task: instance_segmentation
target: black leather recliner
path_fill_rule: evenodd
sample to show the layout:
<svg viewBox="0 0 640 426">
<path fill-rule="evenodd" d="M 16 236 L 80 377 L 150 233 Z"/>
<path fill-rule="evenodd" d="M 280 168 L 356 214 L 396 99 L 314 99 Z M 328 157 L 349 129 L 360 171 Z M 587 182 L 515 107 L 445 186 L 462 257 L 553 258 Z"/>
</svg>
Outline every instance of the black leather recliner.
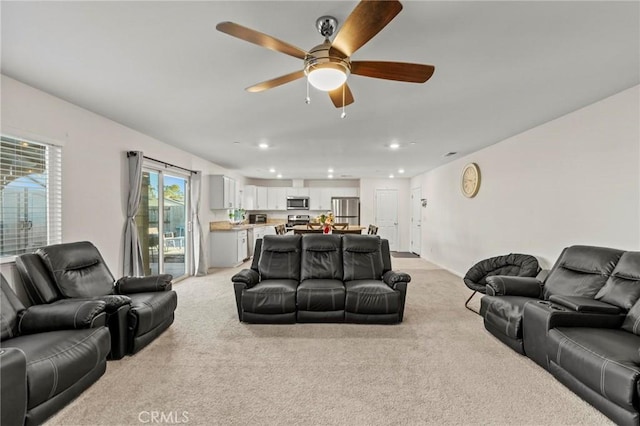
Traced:
<svg viewBox="0 0 640 426">
<path fill-rule="evenodd" d="M 102 300 L 107 304 L 108 322 L 112 337 L 112 347 L 110 357 L 115 360 L 121 358 L 126 354 L 134 354 L 151 342 L 172 324 L 177 303 L 177 295 L 171 288 L 172 276 L 167 274 L 144 277 L 123 277 L 116 282 L 96 247 L 89 242 L 77 242 L 48 246 L 38 249 L 35 254 L 23 254 L 16 259 L 16 264 L 28 295 L 34 304 L 43 304 L 65 299 Z"/>
<path fill-rule="evenodd" d="M 531 278 L 493 277 L 487 280 L 487 295 L 481 300 L 486 329 L 514 349 L 524 354 L 549 371 L 561 382 L 618 424 L 638 426 L 640 420 L 640 252 L 627 252 L 609 248 L 586 246 L 571 246 L 563 251 L 544 283 Z"/>
<path fill-rule="evenodd" d="M 232 277 L 240 321 L 254 323 L 335 322 L 378 323 L 397 323 L 402 321 L 407 285 L 411 278 L 405 273 L 392 271 L 388 241 L 375 236 L 361 235 L 337 235 L 306 234 L 289 236 L 269 236 L 257 241 L 251 268 L 243 270 Z"/>
<path fill-rule="evenodd" d="M 1 299 L 0 384 L 1 424 L 9 426 L 26 424 L 31 425 L 41 424 L 91 385 L 105 372 L 107 355 L 110 349 L 109 331 L 105 325 L 105 301 L 65 300 L 47 305 L 32 306 L 26 309 L 5 280 L 0 274 Z"/>
<path fill-rule="evenodd" d="M 574 246 L 565 248 L 543 283 L 536 278 L 524 277 L 493 276 L 487 278 L 487 295 L 482 297 L 480 312 L 484 319 L 485 328 L 504 343 L 521 354 L 526 353 L 523 341 L 523 313 L 527 303 L 538 300 L 547 301 L 554 296 L 575 296 L 593 299 L 606 282 L 623 252 L 615 249 L 587 246 Z"/>
</svg>

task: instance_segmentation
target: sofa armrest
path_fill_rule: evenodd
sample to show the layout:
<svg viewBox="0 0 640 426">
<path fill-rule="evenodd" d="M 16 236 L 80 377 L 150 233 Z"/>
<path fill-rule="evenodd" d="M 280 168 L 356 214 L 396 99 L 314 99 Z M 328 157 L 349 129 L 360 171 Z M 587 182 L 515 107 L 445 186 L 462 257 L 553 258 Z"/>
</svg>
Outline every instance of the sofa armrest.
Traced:
<svg viewBox="0 0 640 426">
<path fill-rule="evenodd" d="M 529 277 L 499 276 L 491 276 L 486 278 L 486 294 L 492 296 L 519 296 L 536 298 L 540 298 L 542 291 L 542 282 L 535 278 Z"/>
<path fill-rule="evenodd" d="M 549 301 L 570 309 L 570 310 L 578 312 L 586 312 L 608 314 L 616 314 L 621 312 L 619 307 L 587 297 L 575 296 L 551 295 Z"/>
<path fill-rule="evenodd" d="M 383 281 L 390 287 L 395 289 L 398 283 L 409 283 L 411 280 L 411 276 L 406 273 L 398 271 L 387 271 L 383 276 Z"/>
<path fill-rule="evenodd" d="M 115 290 L 117 294 L 123 295 L 147 292 L 170 291 L 172 288 L 172 275 L 168 274 L 160 274 L 144 277 L 135 277 L 129 276 L 120 278 L 115 285 Z"/>
<path fill-rule="evenodd" d="M 106 302 L 97 300 L 87 300 L 65 299 L 50 304 L 36 305 L 30 307 L 21 312 L 19 324 L 19 332 L 22 334 L 30 334 L 58 330 L 91 328 L 105 325 L 106 321 Z"/>
<path fill-rule="evenodd" d="M 254 286 L 258 283 L 260 278 L 258 273 L 254 270 L 250 269 L 243 269 L 232 277 L 232 283 L 241 283 L 245 284 L 249 288 Z"/>
<path fill-rule="evenodd" d="M 1 383 L 0 398 L 0 424 L 5 425 L 23 425 L 25 421 L 27 402 L 27 375 L 26 377 L 27 363 L 24 352 L 17 348 L 7 347 L 0 349 L 0 385 Z"/>
<path fill-rule="evenodd" d="M 105 301 L 106 305 L 106 309 L 105 309 L 108 314 L 112 313 L 116 311 L 122 307 L 131 304 L 131 297 L 124 295 L 113 294 L 115 295 L 106 295 L 93 297 L 91 300 Z"/>
</svg>

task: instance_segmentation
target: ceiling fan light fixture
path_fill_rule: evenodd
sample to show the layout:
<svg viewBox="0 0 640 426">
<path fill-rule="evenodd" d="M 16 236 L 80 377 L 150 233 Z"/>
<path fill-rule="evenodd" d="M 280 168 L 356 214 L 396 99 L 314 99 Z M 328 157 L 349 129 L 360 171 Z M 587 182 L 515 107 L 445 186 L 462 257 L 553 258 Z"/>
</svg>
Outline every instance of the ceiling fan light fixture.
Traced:
<svg viewBox="0 0 640 426">
<path fill-rule="evenodd" d="M 332 91 L 342 86 L 346 82 L 348 74 L 348 69 L 338 63 L 324 63 L 322 64 L 309 64 L 306 69 L 307 76 L 309 83 L 317 89 L 323 91 Z"/>
</svg>

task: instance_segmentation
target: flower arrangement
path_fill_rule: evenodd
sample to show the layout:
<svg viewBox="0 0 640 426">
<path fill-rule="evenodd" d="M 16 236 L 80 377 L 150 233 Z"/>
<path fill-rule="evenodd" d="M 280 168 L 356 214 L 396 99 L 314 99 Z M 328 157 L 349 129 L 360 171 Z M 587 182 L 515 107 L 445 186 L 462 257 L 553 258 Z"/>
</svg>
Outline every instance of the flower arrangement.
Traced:
<svg viewBox="0 0 640 426">
<path fill-rule="evenodd" d="M 329 231 L 334 222 L 334 216 L 332 212 L 328 212 L 325 214 L 321 214 L 320 216 L 316 217 L 315 222 L 319 223 L 322 225 L 324 234 L 329 233 Z"/>
</svg>

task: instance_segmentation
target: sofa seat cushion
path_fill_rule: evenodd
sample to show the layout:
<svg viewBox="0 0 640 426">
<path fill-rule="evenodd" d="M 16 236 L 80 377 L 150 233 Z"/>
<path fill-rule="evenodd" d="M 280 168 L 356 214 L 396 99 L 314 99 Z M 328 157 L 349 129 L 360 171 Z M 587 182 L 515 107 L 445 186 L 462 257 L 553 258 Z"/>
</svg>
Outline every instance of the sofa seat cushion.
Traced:
<svg viewBox="0 0 640 426">
<path fill-rule="evenodd" d="M 109 332 L 106 327 L 77 330 L 65 330 L 26 335 L 11 339 L 2 342 L 2 347 L 12 347 L 20 349 L 24 352 L 27 362 L 27 382 L 29 398 L 27 408 L 31 409 L 59 394 L 73 385 L 104 361 L 111 348 Z"/>
<path fill-rule="evenodd" d="M 296 312 L 296 290 L 298 286 L 298 281 L 290 279 L 269 279 L 262 281 L 253 287 L 242 291 L 242 309 L 246 312 L 265 314 L 280 314 Z"/>
<path fill-rule="evenodd" d="M 297 302 L 298 310 L 315 311 L 331 311 L 344 310 L 345 304 L 345 287 L 341 280 L 327 279 L 308 279 L 300 283 L 297 290 Z"/>
<path fill-rule="evenodd" d="M 400 304 L 400 294 L 391 288 L 382 281 L 378 280 L 365 279 L 345 282 L 346 297 L 345 300 L 345 310 L 352 313 L 371 314 L 383 314 L 398 313 Z"/>
<path fill-rule="evenodd" d="M 640 346 L 640 337 L 620 329 L 606 329 L 567 327 L 560 327 L 549 331 L 548 355 L 550 362 L 553 362 L 597 393 L 617 404 L 630 410 L 635 410 L 638 402 L 638 387 L 640 376 L 640 355 L 637 350 Z"/>
<path fill-rule="evenodd" d="M 135 293 L 127 296 L 131 299 L 131 305 L 130 314 L 135 318 L 136 330 L 136 336 L 139 336 L 152 330 L 172 316 L 177 306 L 177 296 L 175 291 L 163 291 L 161 292 Z"/>
<path fill-rule="evenodd" d="M 491 324 L 493 329 L 499 330 L 507 336 L 514 339 L 522 339 L 522 320 L 525 303 L 538 300 L 530 297 L 512 296 L 484 296 L 482 299 L 481 314 L 484 318 L 485 323 Z"/>
</svg>

